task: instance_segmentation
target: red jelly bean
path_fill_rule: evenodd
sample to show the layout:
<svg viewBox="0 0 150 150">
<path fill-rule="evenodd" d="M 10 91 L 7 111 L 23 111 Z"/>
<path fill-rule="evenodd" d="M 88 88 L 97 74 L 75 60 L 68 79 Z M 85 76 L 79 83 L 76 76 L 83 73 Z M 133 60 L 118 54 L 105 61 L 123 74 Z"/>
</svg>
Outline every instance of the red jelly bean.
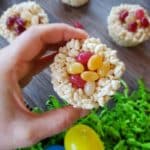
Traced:
<svg viewBox="0 0 150 150">
<path fill-rule="evenodd" d="M 72 84 L 73 87 L 78 88 L 84 88 L 84 86 L 86 82 L 81 78 L 79 74 L 77 75 L 71 75 L 69 79 Z"/>
<path fill-rule="evenodd" d="M 73 21 L 73 26 L 76 28 L 84 29 L 84 26 L 78 21 L 74 22 Z"/>
<path fill-rule="evenodd" d="M 25 31 L 27 29 L 23 26 L 17 26 L 15 31 L 16 31 L 17 36 L 18 35 Z"/>
<path fill-rule="evenodd" d="M 132 32 L 136 32 L 137 30 L 137 23 L 135 22 L 131 23 L 128 25 L 128 31 Z"/>
<path fill-rule="evenodd" d="M 21 18 L 19 16 L 16 20 L 16 24 L 19 26 L 20 26 L 24 27 L 25 25 L 25 21 Z"/>
<path fill-rule="evenodd" d="M 6 24 L 8 28 L 12 28 L 14 25 L 16 21 L 17 17 L 15 16 L 12 16 L 8 17 L 8 18 L 6 22 Z"/>
<path fill-rule="evenodd" d="M 149 25 L 150 24 L 148 19 L 145 17 L 141 19 L 141 25 L 143 28 L 147 28 Z"/>
<path fill-rule="evenodd" d="M 140 9 L 136 10 L 135 14 L 136 18 L 141 20 L 144 16 L 145 14 L 144 15 L 144 10 L 143 9 Z"/>
<path fill-rule="evenodd" d="M 125 20 L 129 13 L 127 10 L 122 10 L 119 14 L 119 19 L 121 22 L 125 22 Z"/>
<path fill-rule="evenodd" d="M 87 65 L 87 63 L 89 59 L 93 54 L 94 53 L 87 51 L 89 52 L 81 52 L 77 57 L 77 61 L 83 64 L 83 65 Z"/>
</svg>

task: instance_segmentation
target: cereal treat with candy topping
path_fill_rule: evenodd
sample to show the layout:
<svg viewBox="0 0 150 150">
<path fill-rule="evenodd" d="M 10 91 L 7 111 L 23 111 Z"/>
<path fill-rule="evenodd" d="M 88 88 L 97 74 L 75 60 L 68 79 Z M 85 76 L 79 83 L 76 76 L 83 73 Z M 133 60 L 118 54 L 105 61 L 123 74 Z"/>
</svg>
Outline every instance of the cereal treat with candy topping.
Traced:
<svg viewBox="0 0 150 150">
<path fill-rule="evenodd" d="M 10 42 L 14 40 L 14 39 L 28 28 L 33 25 L 43 24 L 47 24 L 48 22 L 48 17 L 44 10 L 35 2 L 22 2 L 24 3 L 16 4 L 6 10 L 3 14 L 0 19 L 0 35 L 7 39 Z"/>
<path fill-rule="evenodd" d="M 62 2 L 73 7 L 79 7 L 86 4 L 87 2 L 88 4 L 88 0 L 62 0 Z"/>
<path fill-rule="evenodd" d="M 149 39 L 150 37 L 150 18 L 147 11 L 142 7 L 138 5 L 133 5 L 123 4 L 119 6 L 117 6 L 112 8 L 109 16 L 108 17 L 108 28 L 109 34 L 116 43 L 122 46 L 129 47 L 135 46 Z"/>
<path fill-rule="evenodd" d="M 60 48 L 58 53 L 55 57 L 54 62 L 50 65 L 51 71 L 51 79 L 54 89 L 59 96 L 75 107 L 78 107 L 86 109 L 90 109 L 102 106 L 105 104 L 120 86 L 120 79 L 123 74 L 125 70 L 125 64 L 119 60 L 116 54 L 116 50 L 112 50 L 102 43 L 99 39 L 94 38 L 90 38 L 85 40 L 77 40 L 73 39 L 66 44 L 66 46 Z"/>
</svg>

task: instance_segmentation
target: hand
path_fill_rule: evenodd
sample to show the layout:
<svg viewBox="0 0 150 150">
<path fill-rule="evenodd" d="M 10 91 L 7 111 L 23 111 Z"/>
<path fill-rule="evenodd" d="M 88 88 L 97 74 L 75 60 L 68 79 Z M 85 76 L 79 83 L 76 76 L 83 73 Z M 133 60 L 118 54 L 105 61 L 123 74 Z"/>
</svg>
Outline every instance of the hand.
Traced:
<svg viewBox="0 0 150 150">
<path fill-rule="evenodd" d="M 45 49 L 47 45 L 51 46 L 55 44 L 60 44 L 61 42 L 65 42 L 73 38 L 80 39 L 84 39 L 89 35 L 82 30 L 76 29 L 67 25 L 63 24 L 53 24 L 49 25 L 43 25 L 32 27 L 15 40 L 12 44 L 0 51 L 0 114 L 0 150 L 14 149 L 20 147 L 24 147 L 29 146 L 44 138 L 51 136 L 60 132 L 71 125 L 75 121 L 81 117 L 87 114 L 86 110 L 79 109 L 69 106 L 41 114 L 35 114 L 29 111 L 25 106 L 23 97 L 21 91 L 21 86 L 29 82 L 33 75 L 39 72 L 51 62 L 54 55 L 44 56 L 42 55 L 46 52 Z"/>
</svg>

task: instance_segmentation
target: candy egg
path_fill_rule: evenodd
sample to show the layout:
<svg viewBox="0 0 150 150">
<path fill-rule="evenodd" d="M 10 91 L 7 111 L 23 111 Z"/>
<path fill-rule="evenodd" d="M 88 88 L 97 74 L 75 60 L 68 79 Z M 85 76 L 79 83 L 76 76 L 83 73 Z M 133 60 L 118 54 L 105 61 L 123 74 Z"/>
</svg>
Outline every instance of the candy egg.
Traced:
<svg viewBox="0 0 150 150">
<path fill-rule="evenodd" d="M 76 88 L 84 88 L 85 82 L 80 76 L 81 75 L 76 74 L 78 75 L 71 75 L 69 78 L 70 83 L 71 82 L 73 87 Z"/>
<path fill-rule="evenodd" d="M 86 81 L 96 81 L 99 77 L 97 73 L 92 71 L 86 71 L 82 73 L 81 74 L 81 78 Z"/>
<path fill-rule="evenodd" d="M 44 150 L 64 150 L 64 147 L 59 145 L 53 145 L 48 147 Z"/>
<path fill-rule="evenodd" d="M 89 70 L 93 71 L 100 68 L 102 64 L 103 59 L 104 58 L 98 55 L 94 55 L 92 56 L 91 56 L 89 60 L 87 65 Z"/>
<path fill-rule="evenodd" d="M 105 61 L 100 69 L 98 69 L 97 73 L 98 73 L 100 77 L 104 77 L 107 76 L 108 72 L 110 71 L 111 67 L 110 63 L 106 62 Z"/>
<path fill-rule="evenodd" d="M 90 96 L 94 93 L 96 85 L 95 86 L 95 82 L 86 82 L 85 86 L 84 87 L 84 91 L 87 96 Z"/>
<path fill-rule="evenodd" d="M 99 137 L 93 129 L 85 125 L 80 124 L 75 126 L 70 129 L 69 130 L 66 134 L 65 139 L 65 150 L 104 150 L 104 146 L 102 142 Z"/>
<path fill-rule="evenodd" d="M 84 67 L 81 63 L 75 62 L 73 63 L 68 65 L 67 68 L 67 72 L 70 74 L 79 74 L 83 72 L 84 71 Z"/>
<path fill-rule="evenodd" d="M 87 65 L 89 58 L 94 54 L 92 52 L 88 51 L 87 52 L 85 51 L 83 52 L 81 52 L 77 57 L 77 61 L 84 65 Z"/>
</svg>

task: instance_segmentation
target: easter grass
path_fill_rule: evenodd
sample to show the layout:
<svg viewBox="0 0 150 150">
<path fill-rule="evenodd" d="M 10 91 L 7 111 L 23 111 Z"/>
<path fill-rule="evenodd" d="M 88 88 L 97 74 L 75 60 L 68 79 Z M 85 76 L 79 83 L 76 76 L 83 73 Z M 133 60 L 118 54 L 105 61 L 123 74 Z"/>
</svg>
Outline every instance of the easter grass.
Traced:
<svg viewBox="0 0 150 150">
<path fill-rule="evenodd" d="M 112 108 L 108 105 L 101 109 L 103 110 L 92 110 L 89 115 L 77 121 L 75 124 L 85 124 L 94 129 L 104 143 L 105 147 L 105 150 L 150 150 L 150 89 L 146 87 L 143 81 L 139 80 L 137 90 L 131 91 L 125 82 L 121 80 L 123 90 L 118 92 L 113 96 L 113 100 L 115 104 Z M 66 131 L 54 136 L 46 139 L 28 148 L 20 149 L 21 150 L 44 150 L 44 148 L 50 145 L 56 144 L 63 145 L 64 137 Z M 62 107 L 68 104 L 60 103 L 54 96 L 50 96 L 46 103 L 47 110 L 50 110 Z M 43 112 L 37 107 L 33 109 L 33 112 L 42 113 Z"/>
</svg>

